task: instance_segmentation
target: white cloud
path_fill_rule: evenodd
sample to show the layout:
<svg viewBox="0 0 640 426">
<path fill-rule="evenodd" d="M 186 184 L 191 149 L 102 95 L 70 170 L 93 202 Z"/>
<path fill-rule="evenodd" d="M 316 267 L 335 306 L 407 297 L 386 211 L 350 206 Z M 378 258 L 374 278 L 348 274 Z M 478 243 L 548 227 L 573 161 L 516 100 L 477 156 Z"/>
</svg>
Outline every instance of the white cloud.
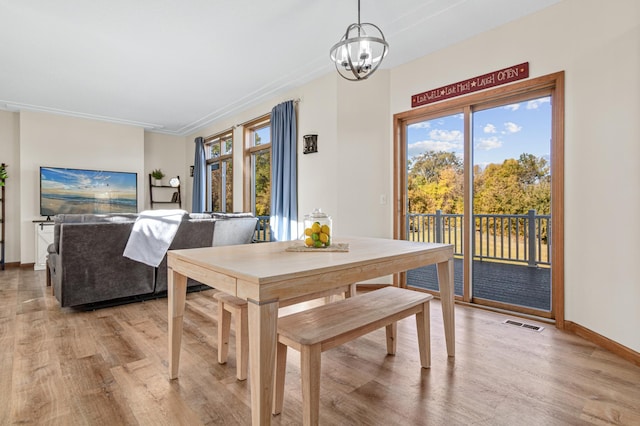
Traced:
<svg viewBox="0 0 640 426">
<path fill-rule="evenodd" d="M 430 128 L 431 126 L 430 122 L 428 121 L 422 121 L 424 122 L 420 122 L 409 125 L 408 127 L 412 129 L 419 129 Z"/>
<path fill-rule="evenodd" d="M 476 144 L 476 149 L 480 150 L 487 151 L 499 148 L 502 146 L 502 141 L 500 140 L 496 137 L 492 137 L 488 138 L 480 138 L 480 142 Z"/>
<path fill-rule="evenodd" d="M 537 100 L 531 100 L 527 102 L 526 109 L 530 110 L 533 109 L 538 109 L 541 105 L 546 103 L 550 103 L 550 98 L 548 97 L 544 97 L 546 98 L 535 99 Z"/>
<path fill-rule="evenodd" d="M 513 111 L 519 110 L 520 104 L 510 104 L 505 106 L 502 108 L 507 109 Z"/>
<path fill-rule="evenodd" d="M 496 129 L 495 125 L 489 123 L 484 127 L 483 131 L 486 133 L 496 133 L 497 130 Z"/>
<path fill-rule="evenodd" d="M 463 138 L 462 132 L 455 130 L 451 130 L 435 129 L 429 132 L 430 138 L 435 141 L 446 141 L 448 142 L 457 141 L 461 142 Z"/>
<path fill-rule="evenodd" d="M 408 145 L 409 152 L 415 152 L 420 153 L 430 151 L 454 151 L 460 148 L 460 144 L 450 142 L 446 141 L 425 140 L 423 141 L 418 141 L 414 143 Z"/>
<path fill-rule="evenodd" d="M 516 133 L 523 129 L 522 128 L 522 127 L 512 122 L 505 122 L 504 125 L 505 130 L 504 133 Z"/>
<path fill-rule="evenodd" d="M 411 158 L 413 157 L 429 151 L 442 151 L 458 153 L 462 153 L 463 149 L 463 135 L 461 131 L 455 130 L 434 129 L 429 132 L 429 139 L 417 141 L 416 142 L 408 144 L 408 157 Z"/>
</svg>

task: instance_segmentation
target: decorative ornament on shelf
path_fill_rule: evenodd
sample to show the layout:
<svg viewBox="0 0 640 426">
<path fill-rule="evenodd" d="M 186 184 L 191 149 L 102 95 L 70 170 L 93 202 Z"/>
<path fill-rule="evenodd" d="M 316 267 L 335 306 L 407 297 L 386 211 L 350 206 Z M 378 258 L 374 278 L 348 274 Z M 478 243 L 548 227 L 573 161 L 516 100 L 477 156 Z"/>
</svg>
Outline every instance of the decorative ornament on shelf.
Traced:
<svg viewBox="0 0 640 426">
<path fill-rule="evenodd" d="M 151 172 L 151 175 L 154 180 L 154 185 L 162 185 L 162 178 L 164 178 L 165 174 L 163 173 L 161 169 L 156 169 Z"/>
<path fill-rule="evenodd" d="M 379 27 L 371 23 L 360 23 L 360 0 L 358 0 L 358 22 L 353 24 L 349 25 L 344 35 L 339 42 L 334 45 L 330 50 L 330 54 L 331 60 L 335 63 L 336 69 L 341 76 L 346 79 L 352 81 L 364 80 L 368 78 L 377 70 L 388 51 L 389 47 L 382 32 Z"/>
</svg>

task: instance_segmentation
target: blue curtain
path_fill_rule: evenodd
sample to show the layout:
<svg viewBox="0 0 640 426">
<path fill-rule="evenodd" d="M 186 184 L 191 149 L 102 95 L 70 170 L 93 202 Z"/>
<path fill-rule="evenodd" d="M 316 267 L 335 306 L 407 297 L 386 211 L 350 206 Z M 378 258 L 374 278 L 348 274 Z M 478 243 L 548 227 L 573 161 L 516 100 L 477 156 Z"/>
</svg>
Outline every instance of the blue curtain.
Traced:
<svg viewBox="0 0 640 426">
<path fill-rule="evenodd" d="M 297 139 L 294 101 L 288 101 L 273 107 L 271 114 L 271 149 L 272 153 L 271 196 L 271 212 L 270 223 L 272 240 L 279 241 L 285 241 L 297 239 L 297 152 L 296 143 Z"/>
<path fill-rule="evenodd" d="M 204 137 L 197 137 L 195 140 L 195 151 L 193 185 L 192 208 L 192 213 L 202 213 L 205 209 L 206 172 L 206 162 L 204 148 Z"/>
</svg>

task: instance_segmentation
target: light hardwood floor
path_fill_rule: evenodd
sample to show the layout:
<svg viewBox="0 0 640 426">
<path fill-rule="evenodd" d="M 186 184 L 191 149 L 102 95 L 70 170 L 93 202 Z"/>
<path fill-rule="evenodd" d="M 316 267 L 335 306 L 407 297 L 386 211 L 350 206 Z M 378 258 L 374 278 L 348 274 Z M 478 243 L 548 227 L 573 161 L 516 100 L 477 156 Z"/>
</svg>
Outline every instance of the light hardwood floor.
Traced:
<svg viewBox="0 0 640 426">
<path fill-rule="evenodd" d="M 205 424 L 250 425 L 249 381 L 240 382 L 235 379 L 235 356 L 230 356 L 227 366 L 216 362 L 216 305 L 211 290 L 188 294 L 179 379 L 169 382 L 167 362 L 167 299 L 161 299 L 86 312 L 61 309 L 45 283 L 45 272 L 14 268 L 0 271 L 0 425 L 31 424 L 94 425 L 196 425 Z M 399 322 L 397 356 L 386 356 L 384 328 L 323 354 L 322 366 L 320 420 L 327 425 L 640 425 L 640 368 L 574 335 L 545 324 L 541 333 L 502 323 L 508 316 L 467 307 L 456 306 L 456 358 L 446 357 L 439 301 L 432 301 L 432 368 L 421 370 L 413 317 Z M 275 425 L 301 424 L 301 397 L 298 352 L 289 350 L 285 399 L 282 415 L 272 417 Z"/>
</svg>

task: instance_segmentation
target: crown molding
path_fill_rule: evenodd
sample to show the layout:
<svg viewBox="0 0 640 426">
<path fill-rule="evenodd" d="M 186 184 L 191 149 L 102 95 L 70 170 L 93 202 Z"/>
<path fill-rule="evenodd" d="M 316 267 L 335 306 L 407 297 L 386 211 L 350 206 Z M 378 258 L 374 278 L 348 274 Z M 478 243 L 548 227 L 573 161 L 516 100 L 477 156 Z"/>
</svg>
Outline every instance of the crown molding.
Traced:
<svg viewBox="0 0 640 426">
<path fill-rule="evenodd" d="M 2 109 L 13 112 L 29 111 L 36 112 L 41 112 L 78 118 L 88 119 L 118 124 L 145 128 L 145 130 L 153 130 L 157 131 L 162 130 L 164 126 L 157 124 L 104 116 L 60 109 L 42 106 L 6 101 L 0 100 L 0 109 Z"/>
</svg>

